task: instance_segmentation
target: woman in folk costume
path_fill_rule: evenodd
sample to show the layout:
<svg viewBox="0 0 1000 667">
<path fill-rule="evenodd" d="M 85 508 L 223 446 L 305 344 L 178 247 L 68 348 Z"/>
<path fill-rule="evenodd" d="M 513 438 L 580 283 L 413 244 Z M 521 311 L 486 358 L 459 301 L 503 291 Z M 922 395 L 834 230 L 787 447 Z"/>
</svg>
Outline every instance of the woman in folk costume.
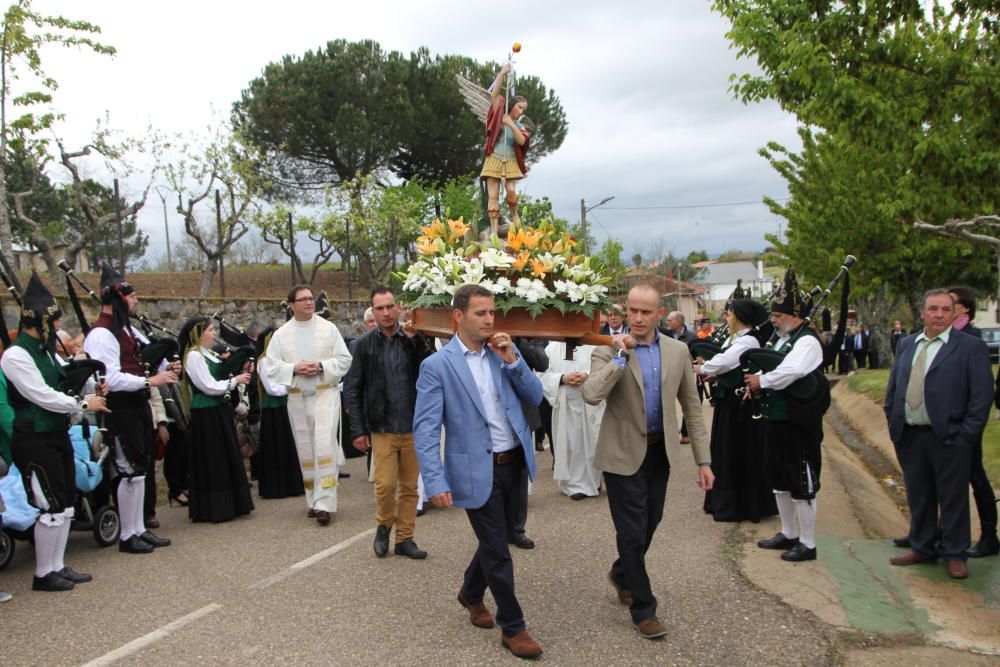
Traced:
<svg viewBox="0 0 1000 667">
<path fill-rule="evenodd" d="M 179 335 L 186 377 L 185 387 L 190 397 L 189 409 L 190 415 L 188 432 L 190 445 L 189 458 L 190 463 L 189 516 L 192 521 L 223 522 L 248 513 L 254 509 L 242 457 L 239 450 L 230 395 L 237 387 L 250 381 L 250 373 L 246 371 L 234 377 L 224 377 L 221 359 L 211 350 L 216 338 L 215 330 L 207 317 L 195 317 L 186 322 Z"/>
<path fill-rule="evenodd" d="M 593 464 L 599 431 L 606 404 L 589 405 L 584 402 L 580 387 L 589 374 L 591 353 L 595 347 L 587 345 L 575 348 L 572 360 L 566 360 L 566 344 L 562 342 L 550 342 L 546 348 L 549 364 L 548 370 L 541 377 L 545 399 L 552 405 L 552 419 L 554 462 L 554 477 L 561 492 L 575 500 L 599 496 L 601 473 Z"/>
<path fill-rule="evenodd" d="M 525 177 L 528 170 L 525 159 L 530 143 L 529 122 L 524 115 L 527 108 L 527 101 L 523 96 L 513 95 L 507 101 L 502 93 L 505 80 L 512 69 L 509 62 L 502 67 L 490 89 L 490 104 L 485 123 L 487 136 L 484 148 L 486 156 L 480 177 L 486 184 L 488 200 L 487 211 L 493 233 L 497 230 L 500 217 L 499 200 L 500 182 L 503 181 L 512 225 L 520 224 L 516 182 Z"/>
<path fill-rule="evenodd" d="M 746 295 L 739 285 L 727 302 L 725 318 L 731 333 L 723 344 L 723 350 L 707 361 L 695 363 L 695 372 L 701 377 L 714 380 L 712 395 L 714 410 L 711 435 L 711 466 L 716 479 L 713 488 L 706 492 L 704 510 L 720 522 L 758 521 L 778 513 L 771 487 L 768 483 L 765 468 L 766 425 L 764 420 L 752 418 L 753 406 L 736 394 L 736 387 L 719 381 L 720 376 L 733 372 L 740 375 L 740 357 L 745 350 L 760 348 L 773 332 L 766 307 Z"/>
<path fill-rule="evenodd" d="M 257 355 L 259 362 L 257 375 L 260 384 L 259 391 L 261 409 L 259 447 L 257 454 L 257 477 L 260 497 L 265 498 L 280 498 L 303 495 L 305 491 L 301 469 L 287 410 L 288 394 L 287 387 L 273 382 L 267 375 L 267 360 L 264 354 L 275 328 L 270 326 L 257 338 Z"/>
<path fill-rule="evenodd" d="M 36 566 L 32 588 L 43 591 L 63 591 L 72 589 L 75 584 L 92 581 L 91 575 L 79 573 L 64 564 L 64 555 L 73 516 L 76 493 L 74 457 L 68 433 L 71 418 L 80 417 L 84 411 L 108 412 L 103 396 L 89 395 L 82 400 L 59 391 L 60 381 L 65 377 L 60 364 L 55 358 L 56 322 L 61 316 L 58 305 L 34 272 L 24 293 L 20 332 L 0 361 L 8 386 L 8 400 L 14 411 L 11 447 L 13 461 L 21 472 L 29 502 L 41 512 L 34 527 Z"/>
</svg>

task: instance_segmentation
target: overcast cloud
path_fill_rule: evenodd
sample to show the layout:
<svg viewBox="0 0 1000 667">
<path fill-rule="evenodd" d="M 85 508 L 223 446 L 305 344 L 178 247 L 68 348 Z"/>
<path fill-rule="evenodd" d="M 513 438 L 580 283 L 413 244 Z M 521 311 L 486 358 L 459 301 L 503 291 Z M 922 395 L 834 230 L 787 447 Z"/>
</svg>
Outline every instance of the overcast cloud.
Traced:
<svg viewBox="0 0 1000 667">
<path fill-rule="evenodd" d="M 615 200 L 589 214 L 599 243 L 610 234 L 623 241 L 627 256 L 662 239 L 663 249 L 681 253 L 703 248 L 714 254 L 730 249 L 762 249 L 764 233 L 777 231 L 780 220 L 762 204 L 684 208 L 650 208 L 760 201 L 763 196 L 786 197 L 785 183 L 755 151 L 771 140 L 798 147 L 794 119 L 773 104 L 743 106 L 727 92 L 729 74 L 751 67 L 737 60 L 724 36 L 728 25 L 701 0 L 661 0 L 657 2 L 547 2 L 534 5 L 460 2 L 397 2 L 217 1 L 154 3 L 112 0 L 35 0 L 37 11 L 87 20 L 102 26 L 103 41 L 119 49 L 113 60 L 70 50 L 45 53 L 45 69 L 60 82 L 55 105 L 69 117 L 60 131 L 71 144 L 85 140 L 97 117 L 109 111 L 113 127 L 140 134 L 149 124 L 165 132 L 202 132 L 215 112 L 226 113 L 243 88 L 271 61 L 319 47 L 330 39 L 376 39 L 384 48 L 408 52 L 425 45 L 433 53 L 461 53 L 480 60 L 504 58 L 514 40 L 523 42 L 517 69 L 540 77 L 560 98 L 570 123 L 563 148 L 536 164 L 522 190 L 534 196 L 550 196 L 558 216 L 578 221 L 581 197 L 593 204 L 612 194 Z M 162 229 L 162 207 L 154 195 L 140 216 L 141 225 L 158 240 Z M 170 230 L 180 235 L 180 219 L 174 219 Z M 134 191 L 143 185 L 136 178 L 127 184 Z"/>
</svg>

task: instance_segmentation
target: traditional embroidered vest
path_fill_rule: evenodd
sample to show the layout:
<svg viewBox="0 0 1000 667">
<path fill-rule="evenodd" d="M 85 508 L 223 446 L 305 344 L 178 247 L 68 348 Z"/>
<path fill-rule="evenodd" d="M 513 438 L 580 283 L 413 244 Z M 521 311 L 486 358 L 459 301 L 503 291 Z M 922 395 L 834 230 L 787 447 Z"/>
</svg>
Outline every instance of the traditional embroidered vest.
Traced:
<svg viewBox="0 0 1000 667">
<path fill-rule="evenodd" d="M 787 421 L 790 419 L 787 399 L 784 394 L 783 390 L 764 389 L 766 397 L 763 403 L 763 410 L 767 418 L 774 421 Z M 779 350 L 787 355 L 791 352 L 795 345 L 807 337 L 812 337 L 818 340 L 818 337 L 813 329 L 806 324 L 801 325 L 807 327 L 805 331 L 792 342 L 786 345 Z M 791 336 L 794 337 L 797 332 L 792 332 Z"/>
<path fill-rule="evenodd" d="M 32 430 L 37 433 L 65 432 L 69 425 L 69 414 L 57 413 L 46 410 L 20 394 L 12 382 L 8 382 L 9 401 L 15 412 L 14 422 L 16 426 Z M 62 369 L 43 347 L 43 343 L 22 331 L 13 342 L 12 346 L 20 347 L 28 352 L 38 368 L 46 385 L 58 391 L 58 385 L 63 376 Z"/>
<path fill-rule="evenodd" d="M 191 394 L 190 410 L 218 407 L 227 403 L 225 395 L 219 396 L 204 394 L 193 382 L 189 382 Z M 214 361 L 203 355 L 203 357 L 213 378 L 217 380 L 228 379 L 222 376 L 222 364 Z"/>
<path fill-rule="evenodd" d="M 145 375 L 145 370 L 140 358 L 138 339 L 125 330 L 116 328 L 113 315 L 108 313 L 102 313 L 94 323 L 92 327 L 109 329 L 115 337 L 120 347 L 120 368 L 122 372 L 137 375 L 141 377 Z"/>
</svg>

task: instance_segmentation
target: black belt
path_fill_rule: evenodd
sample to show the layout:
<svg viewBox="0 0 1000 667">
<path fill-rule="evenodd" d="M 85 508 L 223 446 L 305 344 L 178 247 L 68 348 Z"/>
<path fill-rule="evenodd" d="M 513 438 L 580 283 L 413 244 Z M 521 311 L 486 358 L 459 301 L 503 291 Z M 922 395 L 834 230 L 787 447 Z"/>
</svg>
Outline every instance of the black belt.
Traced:
<svg viewBox="0 0 1000 667">
<path fill-rule="evenodd" d="M 664 435 L 661 431 L 660 433 L 647 433 L 646 438 L 647 445 L 657 445 L 664 444 L 665 440 Z"/>
<path fill-rule="evenodd" d="M 521 447 L 515 449 L 497 453 L 495 452 L 492 454 L 494 463 L 501 465 L 517 461 L 523 455 L 523 451 Z"/>
</svg>

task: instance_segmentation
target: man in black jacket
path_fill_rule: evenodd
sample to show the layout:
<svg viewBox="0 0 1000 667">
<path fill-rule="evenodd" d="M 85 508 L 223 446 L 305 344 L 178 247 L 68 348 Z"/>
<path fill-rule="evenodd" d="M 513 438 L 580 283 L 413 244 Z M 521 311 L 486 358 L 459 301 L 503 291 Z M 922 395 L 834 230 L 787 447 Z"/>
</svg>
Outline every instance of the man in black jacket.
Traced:
<svg viewBox="0 0 1000 667">
<path fill-rule="evenodd" d="M 376 287 L 371 294 L 372 309 L 377 325 L 358 340 L 354 349 L 352 365 L 345 382 L 345 392 L 354 447 L 361 451 L 373 450 L 377 527 L 373 547 L 376 556 L 383 557 L 388 553 L 390 529 L 396 524 L 395 554 L 415 559 L 426 558 L 426 552 L 418 548 L 413 538 L 416 517 L 418 465 L 412 432 L 416 392 L 416 382 L 421 362 L 433 353 L 433 347 L 426 338 L 417 334 L 410 321 L 399 324 L 399 310 L 392 291 L 384 287 Z"/>
</svg>

